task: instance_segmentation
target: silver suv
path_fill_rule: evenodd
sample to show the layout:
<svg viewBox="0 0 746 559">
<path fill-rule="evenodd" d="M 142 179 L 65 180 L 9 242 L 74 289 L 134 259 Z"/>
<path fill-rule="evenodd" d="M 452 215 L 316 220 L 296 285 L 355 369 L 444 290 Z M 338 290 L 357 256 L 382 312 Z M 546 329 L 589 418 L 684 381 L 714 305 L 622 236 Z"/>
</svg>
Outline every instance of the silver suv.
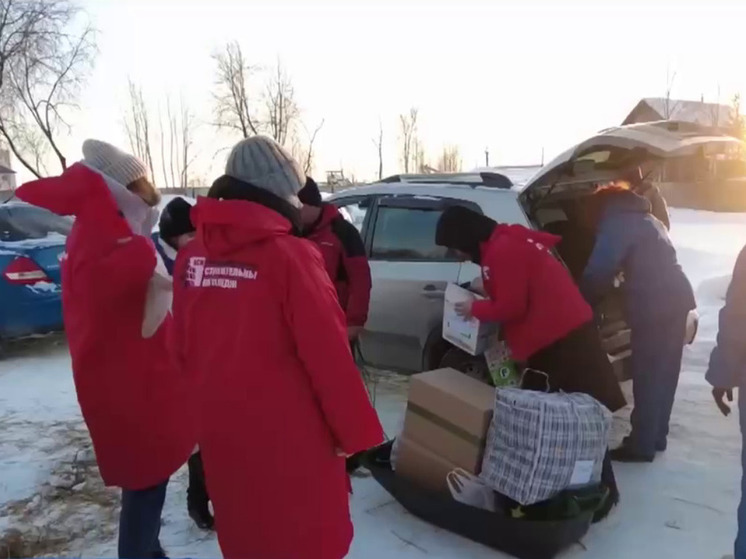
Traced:
<svg viewBox="0 0 746 559">
<path fill-rule="evenodd" d="M 473 264 L 460 262 L 445 249 L 434 244 L 436 224 L 443 210 L 451 204 L 467 206 L 501 223 L 518 224 L 559 234 L 564 238 L 557 248 L 558 254 L 576 279 L 581 274 L 594 243 L 594 233 L 583 227 L 583 205 L 598 183 L 609 181 L 638 166 L 649 172 L 664 159 L 683 157 L 735 156 L 741 149 L 741 142 L 690 124 L 668 121 L 614 128 L 604 131 L 563 153 L 523 184 L 515 185 L 507 175 L 491 172 L 436 175 L 403 175 L 391 177 L 378 183 L 341 192 L 330 198 L 346 218 L 358 227 L 366 244 L 373 278 L 369 320 L 360 341 L 361 357 L 365 363 L 378 368 L 414 373 L 448 365 L 480 378 L 487 374 L 484 358 L 469 356 L 442 339 L 442 318 L 444 291 L 448 283 L 464 284 L 479 277 L 479 268 Z M 622 313 L 621 278 L 616 288 L 596 310 L 604 345 L 620 377 L 626 376 L 630 334 Z"/>
</svg>

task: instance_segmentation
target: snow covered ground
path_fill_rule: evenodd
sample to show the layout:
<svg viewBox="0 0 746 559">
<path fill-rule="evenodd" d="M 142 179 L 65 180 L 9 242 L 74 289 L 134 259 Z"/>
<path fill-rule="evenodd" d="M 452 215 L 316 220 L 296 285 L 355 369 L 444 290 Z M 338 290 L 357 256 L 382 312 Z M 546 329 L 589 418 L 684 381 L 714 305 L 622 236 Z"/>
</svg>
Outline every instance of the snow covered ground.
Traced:
<svg viewBox="0 0 746 559">
<path fill-rule="evenodd" d="M 623 502 L 607 521 L 593 528 L 583 543 L 568 551 L 562 559 L 642 559 L 666 557 L 681 559 L 717 559 L 730 550 L 735 531 L 735 511 L 739 497 L 740 441 L 737 418 L 722 418 L 713 404 L 703 375 L 716 332 L 717 316 L 736 255 L 746 240 L 746 214 L 718 214 L 674 209 L 672 233 L 681 260 L 696 290 L 702 322 L 697 342 L 685 351 L 685 364 L 673 419 L 669 450 L 651 465 L 617 465 Z M 60 336 L 14 344 L 0 364 L 0 535 L 8 528 L 35 525 L 43 536 L 48 525 L 71 534 L 72 541 L 59 541 L 53 552 L 75 556 L 116 556 L 113 495 L 90 478 L 83 484 L 70 480 L 71 464 L 84 463 L 90 458 L 71 379 L 69 354 Z M 371 479 L 355 479 L 351 504 L 356 533 L 350 559 L 408 559 L 417 557 L 495 559 L 503 555 L 412 518 Z M 183 469 L 172 479 L 164 517 L 163 542 L 172 557 L 214 557 L 220 554 L 215 538 L 196 529 L 186 515 L 186 473 Z M 388 376 L 378 387 L 377 407 L 390 436 L 398 429 L 405 402 L 405 381 Z M 617 441 L 625 434 L 626 420 L 623 413 L 614 426 Z"/>
</svg>

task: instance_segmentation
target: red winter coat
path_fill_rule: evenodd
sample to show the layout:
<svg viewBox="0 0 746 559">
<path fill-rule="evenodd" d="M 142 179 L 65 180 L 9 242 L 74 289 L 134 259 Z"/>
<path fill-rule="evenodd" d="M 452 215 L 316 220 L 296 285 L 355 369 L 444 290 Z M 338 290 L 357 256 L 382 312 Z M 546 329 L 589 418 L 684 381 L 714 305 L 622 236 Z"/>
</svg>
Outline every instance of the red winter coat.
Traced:
<svg viewBox="0 0 746 559">
<path fill-rule="evenodd" d="M 180 359 L 198 380 L 198 410 L 202 419 L 199 439 L 210 497 L 214 506 L 219 541 L 224 557 L 242 559 L 340 559 L 347 554 L 352 537 L 345 460 L 336 454 L 336 447 L 350 454 L 381 444 L 383 433 L 349 349 L 344 318 L 316 248 L 309 241 L 290 235 L 290 222 L 274 211 L 251 201 L 200 199 L 191 214 L 198 231 L 195 239 L 179 253 L 174 270 L 175 348 L 181 350 Z"/>
<path fill-rule="evenodd" d="M 372 283 L 370 269 L 363 241 L 358 230 L 341 215 L 336 207 L 330 204 L 323 204 L 321 218 L 306 236 L 318 246 L 322 254 L 326 270 L 335 286 L 340 304 L 346 315 L 348 326 L 364 326 L 367 321 Z"/>
<path fill-rule="evenodd" d="M 507 343 L 516 359 L 524 361 L 540 350 L 559 340 L 577 328 L 592 320 L 593 314 L 568 272 L 549 250 L 560 241 L 560 237 L 536 231 L 517 225 L 498 225 L 488 242 L 483 245 L 481 250 L 483 283 L 489 299 L 475 302 L 472 311 L 475 318 L 483 321 L 500 323 Z"/>
<path fill-rule="evenodd" d="M 62 291 L 64 322 L 72 360 L 73 374 L 79 403 L 91 436 L 102 478 L 107 485 L 133 489 L 149 488 L 165 481 L 187 460 L 196 442 L 196 434 L 190 420 L 187 384 L 183 373 L 175 368 L 169 354 L 167 341 L 172 323 L 169 315 L 151 338 L 143 338 L 142 331 L 147 288 L 156 266 L 156 251 L 150 238 L 135 234 L 121 213 L 103 177 L 82 164 L 75 164 L 59 177 L 43 179 L 24 185 L 17 190 L 17 197 L 32 204 L 44 207 L 60 215 L 72 215 L 76 217 L 66 248 L 66 257 L 62 262 Z M 145 213 L 149 209 L 137 199 Z"/>
</svg>

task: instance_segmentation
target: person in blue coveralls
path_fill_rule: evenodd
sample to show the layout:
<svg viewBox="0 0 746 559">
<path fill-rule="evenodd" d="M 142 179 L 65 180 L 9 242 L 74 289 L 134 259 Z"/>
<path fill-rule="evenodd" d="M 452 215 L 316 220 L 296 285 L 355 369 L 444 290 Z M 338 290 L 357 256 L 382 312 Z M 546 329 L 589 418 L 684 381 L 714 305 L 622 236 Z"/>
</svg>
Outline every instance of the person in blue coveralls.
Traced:
<svg viewBox="0 0 746 559">
<path fill-rule="evenodd" d="M 600 188 L 591 198 L 587 217 L 597 229 L 594 248 L 580 280 L 581 291 L 594 308 L 609 293 L 618 277 L 622 274 L 626 316 L 631 332 L 631 361 L 635 407 L 631 417 L 632 431 L 620 447 L 611 451 L 612 460 L 626 462 L 653 462 L 657 452 L 666 451 L 670 418 L 679 379 L 688 314 L 696 305 L 692 288 L 677 260 L 677 255 L 664 224 L 651 214 L 651 202 L 630 190 L 628 183 L 620 183 Z"/>
<path fill-rule="evenodd" d="M 742 437 L 746 431 L 746 400 L 743 396 L 743 388 L 746 384 L 746 248 L 743 248 L 737 259 L 731 282 L 726 295 L 725 305 L 721 310 L 719 316 L 719 328 L 716 345 L 711 354 L 706 378 L 714 388 L 712 392 L 715 402 L 723 415 L 728 416 L 731 410 L 728 402 L 733 402 L 733 388 L 739 388 L 739 412 Z M 743 498 L 746 493 L 746 476 L 743 475 L 741 485 L 741 502 L 738 509 L 738 533 L 735 544 L 735 559 L 746 559 L 746 503 Z M 746 467 L 746 448 L 742 442 L 742 467 Z"/>
</svg>

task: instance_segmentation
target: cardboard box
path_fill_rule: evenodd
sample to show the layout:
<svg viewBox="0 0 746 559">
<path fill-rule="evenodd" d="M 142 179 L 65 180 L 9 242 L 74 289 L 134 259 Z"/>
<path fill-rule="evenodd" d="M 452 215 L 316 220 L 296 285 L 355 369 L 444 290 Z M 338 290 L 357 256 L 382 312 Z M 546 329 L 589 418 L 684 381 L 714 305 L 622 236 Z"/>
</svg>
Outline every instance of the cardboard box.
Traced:
<svg viewBox="0 0 746 559">
<path fill-rule="evenodd" d="M 452 369 L 441 369 L 412 376 L 403 433 L 404 437 L 435 453 L 449 463 L 476 474 L 480 472 L 486 436 L 492 418 L 495 396 L 494 388 Z"/>
<path fill-rule="evenodd" d="M 446 480 L 447 474 L 458 467 L 437 454 L 403 435 L 399 441 L 396 475 L 412 481 L 423 487 L 437 492 L 450 494 Z"/>
<path fill-rule="evenodd" d="M 464 351 L 474 356 L 481 355 L 489 344 L 491 337 L 497 334 L 497 323 L 483 323 L 474 318 L 465 320 L 457 315 L 455 311 L 455 304 L 470 299 L 475 299 L 479 300 L 484 298 L 454 284 L 450 284 L 446 287 L 443 320 L 443 338 Z"/>
</svg>

